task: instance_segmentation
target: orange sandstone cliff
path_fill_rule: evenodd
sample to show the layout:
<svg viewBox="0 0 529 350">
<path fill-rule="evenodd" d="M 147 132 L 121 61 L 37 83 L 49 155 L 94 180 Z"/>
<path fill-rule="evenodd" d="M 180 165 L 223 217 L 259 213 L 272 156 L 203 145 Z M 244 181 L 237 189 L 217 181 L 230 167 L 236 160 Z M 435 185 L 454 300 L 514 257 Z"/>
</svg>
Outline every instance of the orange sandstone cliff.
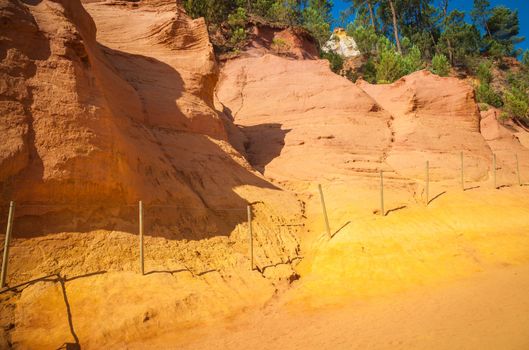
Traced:
<svg viewBox="0 0 529 350">
<path fill-rule="evenodd" d="M 151 210 L 156 222 L 181 228 L 177 236 L 190 238 L 202 235 L 213 226 L 223 226 L 227 220 L 216 220 L 215 208 L 245 208 L 247 204 L 278 192 L 276 187 L 260 176 L 229 143 L 223 120 L 213 106 L 213 92 L 218 76 L 218 69 L 203 19 L 190 20 L 180 7 L 169 1 L 145 1 L 134 7 L 102 2 L 85 4 L 89 14 L 79 1 L 44 1 L 33 3 L 6 0 L 1 2 L 2 30 L 2 106 L 4 141 L 0 149 L 0 183 L 3 203 L 13 200 L 21 204 L 32 204 L 32 208 L 20 206 L 16 217 L 26 216 L 24 231 L 37 231 L 47 224 L 52 231 L 112 227 L 132 228 L 113 219 L 135 220 L 134 207 L 139 199 L 147 205 L 170 205 L 184 208 Z M 262 189 L 263 195 L 243 189 L 238 185 Z M 240 215 L 225 228 L 219 228 L 218 232 L 230 230 Z M 69 218 L 73 213 L 79 218 L 74 225 Z"/>
</svg>

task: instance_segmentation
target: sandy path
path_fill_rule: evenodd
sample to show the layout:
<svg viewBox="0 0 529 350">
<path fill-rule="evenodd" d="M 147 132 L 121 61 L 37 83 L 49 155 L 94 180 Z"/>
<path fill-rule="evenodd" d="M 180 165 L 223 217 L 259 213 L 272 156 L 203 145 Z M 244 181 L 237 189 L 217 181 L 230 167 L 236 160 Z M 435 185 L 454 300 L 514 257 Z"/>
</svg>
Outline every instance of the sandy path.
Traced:
<svg viewBox="0 0 529 350">
<path fill-rule="evenodd" d="M 259 313 L 248 315 L 224 324 L 196 329 L 183 335 L 169 334 L 142 343 L 130 344 L 130 348 L 227 349 L 421 349 L 529 349 L 529 264 L 519 267 L 510 267 L 476 275 L 470 279 L 457 282 L 445 287 L 427 288 L 389 297 L 358 301 L 343 307 L 317 311 L 297 310 L 287 307 L 271 306 Z"/>
</svg>

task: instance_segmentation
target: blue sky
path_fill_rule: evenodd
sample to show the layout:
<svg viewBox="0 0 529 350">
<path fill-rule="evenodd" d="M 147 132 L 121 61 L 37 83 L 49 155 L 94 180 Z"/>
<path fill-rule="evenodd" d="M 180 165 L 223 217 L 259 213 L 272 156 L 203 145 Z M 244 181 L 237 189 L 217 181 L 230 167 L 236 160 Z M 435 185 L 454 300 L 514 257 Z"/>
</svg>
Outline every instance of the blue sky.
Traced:
<svg viewBox="0 0 529 350">
<path fill-rule="evenodd" d="M 529 49 L 529 0 L 491 0 L 492 6 L 503 5 L 510 8 L 519 10 L 520 25 L 521 35 L 526 37 L 526 40 L 518 45 L 517 47 L 524 49 Z M 450 0 L 450 8 L 464 11 L 468 14 L 472 8 L 473 2 L 472 0 Z M 334 18 L 338 19 L 341 11 L 351 4 L 341 0 L 333 0 L 334 5 L 333 12 Z"/>
</svg>

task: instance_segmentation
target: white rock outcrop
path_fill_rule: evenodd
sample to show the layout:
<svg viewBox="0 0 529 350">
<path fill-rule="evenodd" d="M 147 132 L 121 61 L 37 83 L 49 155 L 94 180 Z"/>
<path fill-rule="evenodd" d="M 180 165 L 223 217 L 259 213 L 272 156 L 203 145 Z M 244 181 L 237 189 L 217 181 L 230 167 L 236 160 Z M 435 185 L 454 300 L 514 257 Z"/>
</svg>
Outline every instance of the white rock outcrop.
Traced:
<svg viewBox="0 0 529 350">
<path fill-rule="evenodd" d="M 361 54 L 355 41 L 352 37 L 347 35 L 346 31 L 342 28 L 336 28 L 328 41 L 323 45 L 322 49 L 324 52 L 328 52 L 332 51 L 346 58 L 359 57 Z"/>
</svg>

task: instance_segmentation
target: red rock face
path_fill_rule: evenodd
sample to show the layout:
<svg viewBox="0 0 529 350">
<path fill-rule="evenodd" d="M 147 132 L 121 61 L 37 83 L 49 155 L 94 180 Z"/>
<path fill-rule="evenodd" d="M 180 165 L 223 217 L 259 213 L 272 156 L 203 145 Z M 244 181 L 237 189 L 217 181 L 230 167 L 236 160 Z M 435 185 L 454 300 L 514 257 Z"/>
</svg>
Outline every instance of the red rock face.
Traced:
<svg viewBox="0 0 529 350">
<path fill-rule="evenodd" d="M 464 81 L 453 78 L 442 78 L 425 71 L 420 71 L 407 76 L 392 84 L 382 85 L 372 85 L 362 81 L 357 85 L 368 93 L 380 106 L 392 114 L 392 119 L 389 126 L 393 135 L 390 149 L 387 155 L 387 163 L 405 177 L 416 178 L 423 176 L 425 163 L 428 159 L 432 165 L 432 177 L 439 179 L 448 179 L 456 177 L 460 161 L 460 152 L 463 152 L 468 166 L 468 180 L 483 180 L 487 178 L 492 156 L 490 149 L 480 133 L 480 117 L 475 100 L 473 88 Z"/>
<path fill-rule="evenodd" d="M 325 61 L 296 61 L 268 55 L 262 57 L 238 59 L 228 62 L 223 68 L 217 95 L 232 113 L 236 123 L 243 125 L 243 130 L 249 140 L 248 156 L 251 162 L 267 176 L 281 180 L 320 180 L 324 173 L 339 177 L 369 177 L 381 170 L 389 172 L 402 179 L 415 179 L 424 177 L 424 164 L 428 159 L 435 168 L 432 177 L 440 179 L 456 179 L 459 173 L 460 152 L 464 151 L 469 170 L 469 180 L 487 179 L 492 152 L 480 133 L 480 117 L 476 105 L 472 88 L 465 83 L 454 78 L 441 78 L 424 71 L 412 74 L 391 85 L 353 84 L 329 71 Z"/>
<path fill-rule="evenodd" d="M 272 27 L 267 25 L 257 25 L 252 28 L 251 35 L 251 39 L 249 44 L 245 51 L 253 56 L 260 56 L 266 53 L 271 52 L 298 59 L 317 59 L 319 55 L 316 44 L 312 38 L 306 33 L 296 29 L 288 28 L 281 29 Z"/>
<path fill-rule="evenodd" d="M 89 226 L 90 220 L 99 227 L 122 215 L 136 222 L 134 210 L 125 207 L 142 199 L 148 204 L 180 205 L 194 210 L 193 215 L 187 210 L 168 210 L 160 216 L 160 223 L 186 222 L 184 231 L 188 232 L 211 207 L 245 207 L 247 201 L 234 192 L 235 187 L 243 184 L 269 188 L 274 187 L 253 172 L 245 161 L 228 143 L 223 123 L 213 105 L 213 91 L 217 78 L 217 67 L 203 20 L 190 20 L 174 2 L 164 1 L 143 2 L 139 7 L 115 6 L 110 3 L 86 3 L 90 16 L 79 1 L 53 1 L 27 2 L 1 0 L 0 5 L 1 24 L 0 65 L 2 100 L 0 104 L 2 143 L 0 147 L 0 179 L 3 203 L 10 200 L 47 206 L 16 211 L 27 218 L 28 230 L 44 226 L 45 222 L 64 223 L 70 230 L 71 217 L 77 215 Z M 208 231 L 203 226 L 193 231 Z"/>
<path fill-rule="evenodd" d="M 529 174 L 529 133 L 521 127 L 515 123 L 507 122 L 503 124 L 499 122 L 501 112 L 494 108 L 481 112 L 481 132 L 484 138 L 494 153 L 497 157 L 497 164 L 499 171 L 499 185 L 518 184 L 518 167 L 520 171 L 520 180 L 524 183 L 526 182 L 527 174 Z"/>
<path fill-rule="evenodd" d="M 243 58 L 227 62 L 223 68 L 216 95 L 231 113 L 236 123 L 242 125 L 242 130 L 248 139 L 248 156 L 251 163 L 268 177 L 290 183 L 328 179 L 335 177 L 371 175 L 382 169 L 385 151 L 390 146 L 391 134 L 387 126 L 391 115 L 379 108 L 371 98 L 354 84 L 330 71 L 327 60 L 295 60 L 269 55 L 256 58 Z"/>
</svg>

